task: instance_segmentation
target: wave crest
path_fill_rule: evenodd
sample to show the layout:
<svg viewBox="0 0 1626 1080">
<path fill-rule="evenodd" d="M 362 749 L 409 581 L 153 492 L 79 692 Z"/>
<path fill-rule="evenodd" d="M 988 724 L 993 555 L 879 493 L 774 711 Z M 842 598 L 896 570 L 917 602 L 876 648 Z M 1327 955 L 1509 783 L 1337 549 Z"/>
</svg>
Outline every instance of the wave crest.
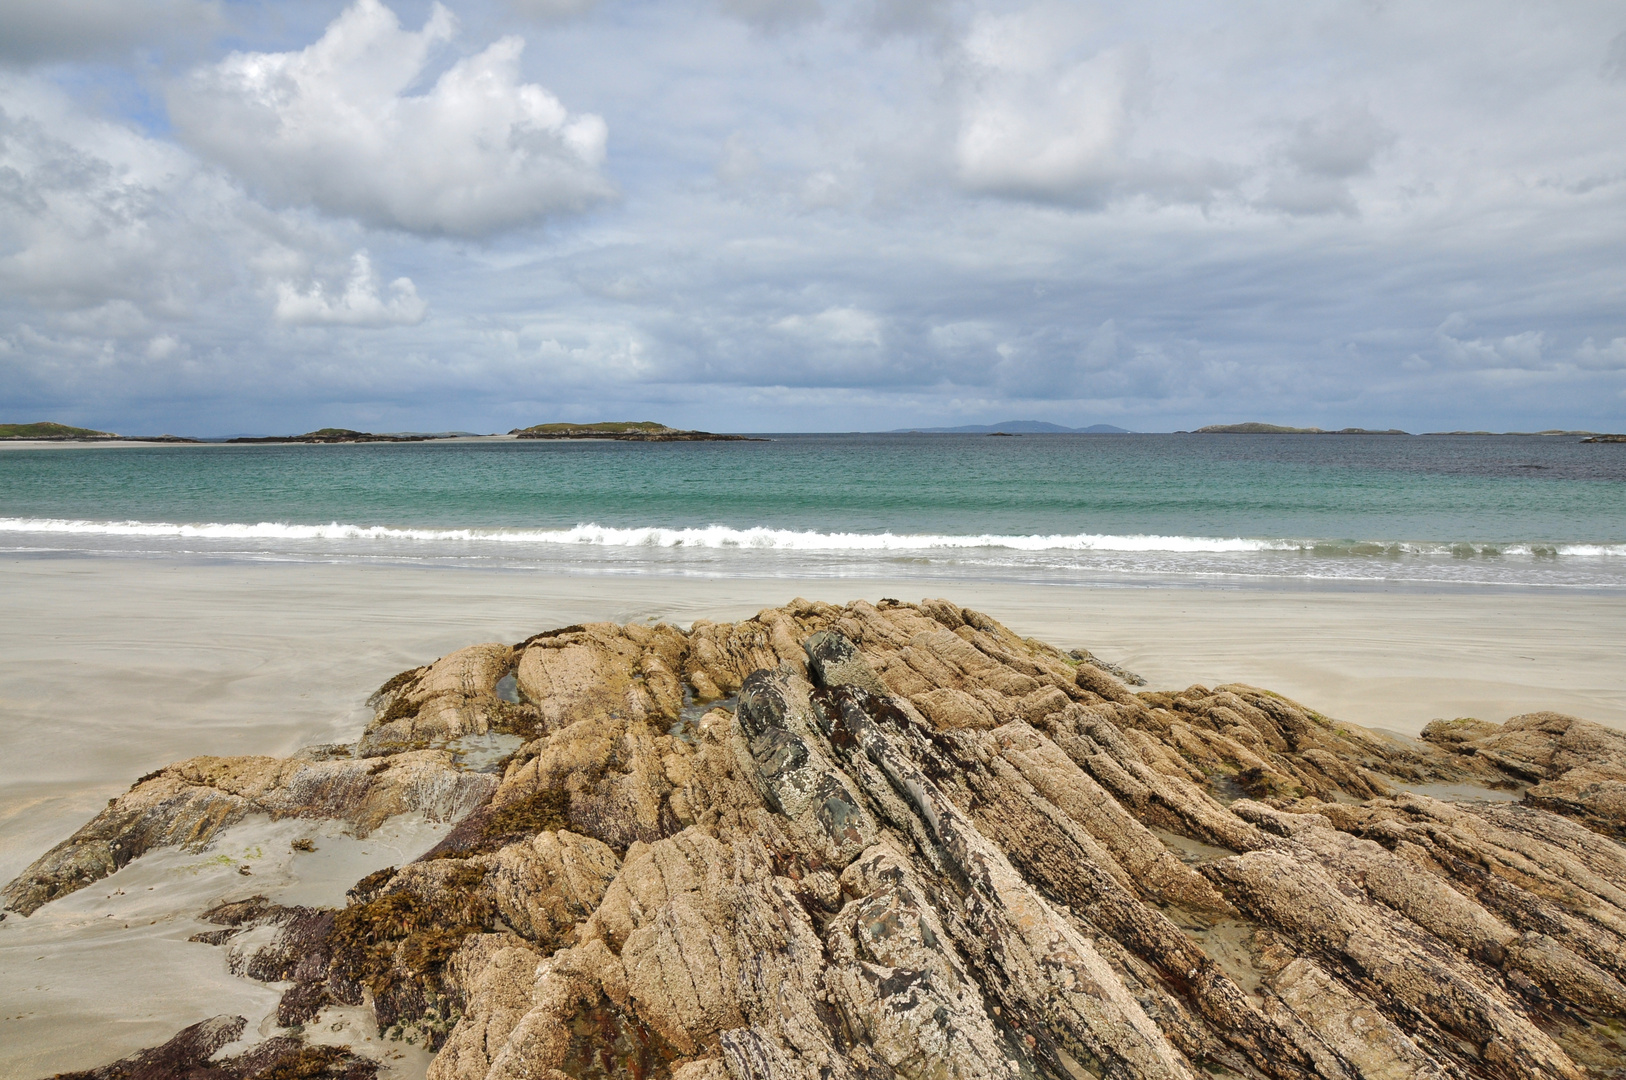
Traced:
<svg viewBox="0 0 1626 1080">
<path fill-rule="evenodd" d="M 580 545 L 596 547 L 730 549 L 797 552 L 913 552 L 950 549 L 997 549 L 1032 552 L 1101 552 L 1191 554 L 1242 554 L 1258 552 L 1299 552 L 1357 557 L 1440 556 L 1488 558 L 1510 555 L 1537 558 L 1601 558 L 1626 556 L 1626 544 L 1580 544 L 1366 541 L 1177 536 L 1146 534 L 922 534 L 831 532 L 755 527 L 743 529 L 720 525 L 687 528 L 603 526 L 590 522 L 562 529 L 401 527 L 333 522 L 327 524 L 257 523 L 190 523 L 14 518 L 0 518 L 0 532 L 213 540 L 354 541 Z"/>
</svg>

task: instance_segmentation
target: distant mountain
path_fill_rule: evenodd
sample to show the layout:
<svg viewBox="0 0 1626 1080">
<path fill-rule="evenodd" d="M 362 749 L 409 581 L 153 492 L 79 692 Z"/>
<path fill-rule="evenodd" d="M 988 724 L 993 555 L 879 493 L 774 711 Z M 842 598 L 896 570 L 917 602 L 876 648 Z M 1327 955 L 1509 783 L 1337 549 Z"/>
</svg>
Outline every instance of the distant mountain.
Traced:
<svg viewBox="0 0 1626 1080">
<path fill-rule="evenodd" d="M 1012 434 L 1069 433 L 1120 434 L 1132 433 L 1127 429 L 1105 424 L 1099 424 L 1078 428 L 1073 428 L 1042 421 L 1026 420 L 1012 420 L 993 425 L 969 425 L 946 427 L 895 429 L 894 433 L 934 433 L 989 434 L 1000 432 Z"/>
</svg>

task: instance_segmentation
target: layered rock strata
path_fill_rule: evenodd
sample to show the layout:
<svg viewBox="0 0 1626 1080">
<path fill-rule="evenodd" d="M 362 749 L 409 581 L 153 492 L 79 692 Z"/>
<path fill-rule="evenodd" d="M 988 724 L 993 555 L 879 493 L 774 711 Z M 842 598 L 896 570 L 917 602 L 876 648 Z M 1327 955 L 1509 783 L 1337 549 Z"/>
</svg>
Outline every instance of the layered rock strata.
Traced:
<svg viewBox="0 0 1626 1080">
<path fill-rule="evenodd" d="M 406 809 L 459 820 L 447 838 L 416 862 L 363 878 L 342 910 L 286 907 L 250 895 L 204 913 L 233 971 L 285 987 L 276 1023 L 291 1034 L 332 1006 L 369 1006 L 384 1032 L 434 1046 L 431 1080 L 983 1080 L 987 1078 L 1559 1078 L 1626 1077 L 1626 852 L 1621 837 L 1622 736 L 1555 714 L 1432 725 L 1420 742 L 1363 730 L 1248 685 L 1138 693 L 1087 653 L 1066 654 L 944 600 L 835 606 L 799 600 L 736 624 L 568 626 L 511 646 L 478 645 L 392 679 L 374 698 L 378 716 L 354 748 L 322 748 L 296 759 L 194 759 L 146 778 L 4 890 L 5 906 L 24 915 L 161 844 L 200 843 L 246 813 L 337 818 L 361 832 Z M 446 741 L 495 730 L 525 738 L 498 776 L 460 771 Z M 1473 791 L 1487 798 L 1445 801 L 1426 792 Z"/>
</svg>

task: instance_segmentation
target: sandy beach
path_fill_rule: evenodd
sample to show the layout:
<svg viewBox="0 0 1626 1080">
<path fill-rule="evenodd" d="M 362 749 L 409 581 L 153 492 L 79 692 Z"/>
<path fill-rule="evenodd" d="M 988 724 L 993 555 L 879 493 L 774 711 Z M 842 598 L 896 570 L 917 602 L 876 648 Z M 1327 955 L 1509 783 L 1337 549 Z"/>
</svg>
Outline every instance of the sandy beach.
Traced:
<svg viewBox="0 0 1626 1080">
<path fill-rule="evenodd" d="M 368 715 L 363 699 L 390 675 L 477 641 L 516 641 L 541 630 L 583 621 L 734 620 L 798 595 L 827 600 L 919 598 L 921 582 L 555 575 L 305 563 L 243 563 L 12 557 L 0 561 L 8 612 L 0 637 L 0 874 L 7 880 L 147 770 L 196 754 L 286 754 L 303 745 L 355 739 Z M 1058 587 L 967 584 L 945 592 L 1029 635 L 1065 648 L 1082 647 L 1143 675 L 1152 689 L 1240 681 L 1276 690 L 1340 719 L 1412 734 L 1434 717 L 1476 716 L 1497 721 L 1522 712 L 1550 708 L 1626 728 L 1626 683 L 1615 648 L 1626 634 L 1626 604 L 1598 593 Z M 368 844 L 324 834 L 328 871 L 287 860 L 288 825 L 246 826 L 225 860 L 180 853 L 144 859 L 62 904 L 0 928 L 0 1075 L 25 1077 L 96 1064 L 165 1038 L 178 1027 L 226 1008 L 262 1017 L 274 994 L 226 975 L 220 951 L 185 942 L 202 924 L 172 914 L 245 889 L 236 865 L 255 866 L 252 888 L 292 901 L 338 902 L 320 884 L 408 860 L 433 842 L 438 829 L 404 823 Z M 150 915 L 147 934 L 109 932 Z M 422 1070 L 423 1058 L 404 1055 L 398 1076 Z M 109 967 L 144 975 L 106 979 Z"/>
<path fill-rule="evenodd" d="M 195 754 L 286 754 L 305 744 L 352 741 L 366 721 L 365 697 L 392 674 L 478 641 L 517 641 L 542 630 L 583 621 L 734 620 L 799 595 L 832 602 L 889 597 L 919 599 L 921 582 L 589 576 L 308 564 L 239 564 L 80 558 L 0 560 L 9 614 L 0 634 L 0 875 L 9 878 L 141 773 Z M 1066 648 L 1083 647 L 1144 676 L 1153 689 L 1241 681 L 1278 691 L 1339 719 L 1410 734 L 1435 717 L 1475 716 L 1493 721 L 1547 708 L 1626 728 L 1626 673 L 1619 664 L 1618 643 L 1626 637 L 1626 605 L 1610 595 L 1562 592 L 1139 588 L 1119 589 L 967 584 L 944 592 L 1005 622 L 1019 632 Z"/>
</svg>

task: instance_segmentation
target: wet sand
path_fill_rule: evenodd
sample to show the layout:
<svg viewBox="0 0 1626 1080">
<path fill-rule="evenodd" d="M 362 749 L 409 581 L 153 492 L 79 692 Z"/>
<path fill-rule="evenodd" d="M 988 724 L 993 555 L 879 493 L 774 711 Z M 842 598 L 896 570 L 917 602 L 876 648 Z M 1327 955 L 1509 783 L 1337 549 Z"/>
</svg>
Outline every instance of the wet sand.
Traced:
<svg viewBox="0 0 1626 1080">
<path fill-rule="evenodd" d="M 1626 639 L 1626 603 L 1619 596 L 1554 591 L 1304 591 L 1295 589 L 1089 588 L 875 581 L 559 575 L 308 563 L 201 563 L 109 558 L 0 558 L 0 880 L 8 880 L 145 772 L 191 754 L 287 753 L 308 743 L 352 741 L 366 722 L 365 697 L 387 677 L 476 641 L 516 641 L 546 628 L 592 620 L 737 619 L 798 595 L 831 601 L 920 597 L 927 590 L 989 613 L 1024 634 L 1067 648 L 1082 647 L 1140 673 L 1153 689 L 1238 681 L 1264 686 L 1305 702 L 1330 716 L 1405 733 L 1416 733 L 1431 717 L 1471 715 L 1490 720 L 1548 707 L 1626 729 L 1626 670 L 1617 643 Z M 416 834 L 375 850 L 338 837 L 322 865 L 287 855 L 287 837 L 244 838 L 244 851 L 154 855 L 29 919 L 0 922 L 0 1076 L 33 1076 L 93 1064 L 165 1038 L 188 1023 L 232 1009 L 259 1023 L 276 992 L 230 978 L 224 950 L 185 942 L 200 926 L 175 911 L 274 888 L 294 900 L 409 856 Z M 252 877 L 237 875 L 253 839 L 268 864 Z M 186 865 L 224 853 L 231 864 L 190 874 Z M 49 964 L 51 979 L 34 978 L 27 964 Z M 422 1060 L 402 1059 L 400 1075 L 412 1075 Z"/>
</svg>

